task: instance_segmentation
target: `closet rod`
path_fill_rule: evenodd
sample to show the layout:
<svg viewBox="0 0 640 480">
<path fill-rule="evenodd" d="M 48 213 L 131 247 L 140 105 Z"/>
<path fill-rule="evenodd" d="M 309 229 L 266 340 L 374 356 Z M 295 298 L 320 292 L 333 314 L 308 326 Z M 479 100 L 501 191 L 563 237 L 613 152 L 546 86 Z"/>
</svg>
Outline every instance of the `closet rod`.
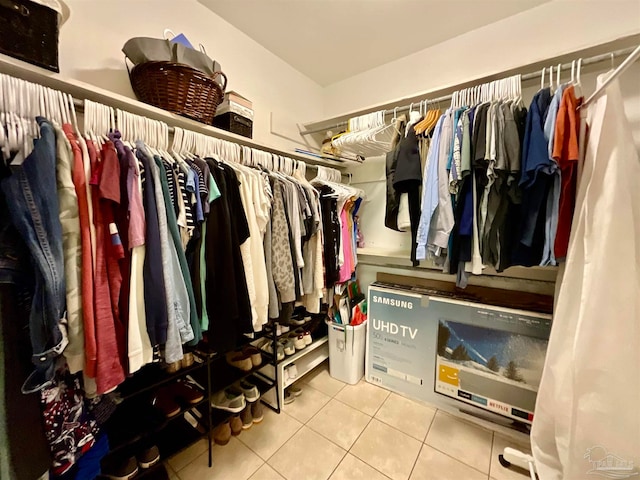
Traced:
<svg viewBox="0 0 640 480">
<path fill-rule="evenodd" d="M 76 98 L 73 99 L 75 108 L 80 112 L 84 113 L 84 101 Z M 305 161 L 306 168 L 315 168 L 317 169 L 319 165 L 315 164 L 310 164 Z M 168 126 L 169 133 L 174 133 L 175 128 L 171 126 Z M 233 141 L 227 140 L 221 139 L 230 143 L 234 143 Z M 325 168 L 332 168 L 334 167 L 324 165 Z M 286 157 L 286 155 L 278 155 L 281 156 Z M 255 148 L 259 151 L 260 149 Z M 204 133 L 200 135 L 205 135 Z M 268 152 L 266 153 L 270 153 L 272 152 Z M 272 153 L 274 155 L 277 154 Z M 299 160 L 293 159 L 299 161 Z M 249 147 L 252 148 L 254 147 Z M 260 150 L 263 151 L 265 150 Z"/>
<path fill-rule="evenodd" d="M 585 66 L 599 63 L 610 60 L 617 57 L 629 55 L 634 51 L 635 47 L 631 47 L 582 59 L 582 66 Z M 343 121 L 330 126 L 311 129 L 300 132 L 303 136 L 344 127 L 348 125 L 348 121 Z M 393 109 L 384 110 L 384 115 L 386 116 L 411 110 L 411 105 L 404 105 L 406 106 L 397 107 Z M 541 76 L 541 70 L 521 75 L 521 81 L 527 81 L 535 79 L 539 80 Z M 431 102 L 441 102 L 451 100 L 453 94 L 450 94 L 435 98 L 426 98 Z M 561 66 L 561 70 L 566 70 L 571 68 L 571 63 L 566 63 Z M 413 102 L 414 108 L 419 101 Z M 477 82 L 488 83 L 481 80 Z"/>
</svg>

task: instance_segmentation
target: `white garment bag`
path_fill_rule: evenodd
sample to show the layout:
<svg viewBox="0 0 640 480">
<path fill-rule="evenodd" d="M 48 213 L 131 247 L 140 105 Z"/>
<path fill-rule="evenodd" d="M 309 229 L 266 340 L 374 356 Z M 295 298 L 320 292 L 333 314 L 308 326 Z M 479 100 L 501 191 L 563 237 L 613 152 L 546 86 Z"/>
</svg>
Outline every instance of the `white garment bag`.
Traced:
<svg viewBox="0 0 640 480">
<path fill-rule="evenodd" d="M 553 323 L 544 370 L 538 395 L 531 437 L 536 467 L 540 480 L 581 480 L 591 478 L 640 479 L 640 160 L 624 110 L 618 81 L 614 79 L 599 98 L 581 112 L 588 127 L 588 137 L 584 146 L 584 158 L 564 275 L 558 291 Z M 598 86 L 604 82 L 606 75 L 598 77 Z"/>
</svg>

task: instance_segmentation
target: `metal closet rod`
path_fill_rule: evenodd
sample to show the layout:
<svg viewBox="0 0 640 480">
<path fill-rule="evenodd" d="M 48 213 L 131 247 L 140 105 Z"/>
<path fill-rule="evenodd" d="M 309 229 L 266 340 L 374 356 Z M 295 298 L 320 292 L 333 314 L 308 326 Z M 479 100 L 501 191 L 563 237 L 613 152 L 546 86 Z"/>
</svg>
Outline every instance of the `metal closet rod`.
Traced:
<svg viewBox="0 0 640 480">
<path fill-rule="evenodd" d="M 635 47 L 630 47 L 582 59 L 582 67 L 603 62 L 614 58 L 631 54 Z M 344 121 L 327 127 L 323 127 L 302 131 L 300 135 L 308 135 L 334 129 L 343 127 L 348 125 L 348 121 Z M 535 79 L 540 80 L 541 76 L 541 70 L 521 75 L 521 81 L 527 81 Z M 383 111 L 385 116 L 410 110 L 411 104 Z M 451 100 L 453 94 L 450 94 L 435 98 L 427 98 L 430 102 L 441 102 Z M 572 63 L 566 63 L 561 65 L 561 70 L 566 70 L 571 68 Z M 419 102 L 413 102 L 414 105 Z M 486 81 L 485 84 L 491 81 Z M 464 88 L 459 89 L 463 90 Z"/>
<path fill-rule="evenodd" d="M 81 112 L 84 112 L 84 100 L 76 99 L 78 98 L 73 98 L 74 107 Z M 313 168 L 317 169 L 319 165 L 329 169 L 336 169 L 335 167 L 326 165 L 320 165 L 309 163 L 303 160 L 292 159 L 298 161 L 304 161 L 305 165 L 305 168 Z M 168 126 L 169 133 L 175 133 L 175 128 L 171 126 Z M 278 155 L 284 157 L 287 155 L 281 155 L 270 152 L 256 148 L 255 150 L 265 151 L 266 153 L 270 153 L 274 155 Z M 236 143 L 228 140 L 220 139 L 226 141 L 230 143 Z M 205 134 L 195 132 L 201 135 L 208 136 Z M 214 138 L 218 138 L 216 137 L 210 135 Z"/>
</svg>

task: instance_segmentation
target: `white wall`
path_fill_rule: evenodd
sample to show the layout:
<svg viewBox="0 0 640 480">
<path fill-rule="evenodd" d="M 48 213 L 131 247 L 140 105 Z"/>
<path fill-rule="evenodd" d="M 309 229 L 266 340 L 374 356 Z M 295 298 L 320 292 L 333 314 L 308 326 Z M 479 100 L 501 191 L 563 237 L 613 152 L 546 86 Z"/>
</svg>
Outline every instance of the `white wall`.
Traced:
<svg viewBox="0 0 640 480">
<path fill-rule="evenodd" d="M 254 127 L 254 139 L 276 147 L 290 149 L 299 145 L 271 133 L 271 112 L 278 125 L 277 132 L 289 135 L 290 131 L 282 132 L 299 122 L 321 117 L 323 113 L 321 87 L 215 14 L 194 0 L 65 0 L 71 10 L 71 18 L 62 26 L 60 38 L 60 66 L 62 74 L 109 90 L 135 98 L 130 86 L 121 48 L 130 37 L 144 36 L 161 38 L 166 27 L 177 33 L 184 33 L 194 45 L 203 44 L 209 55 L 219 62 L 229 79 L 228 89 L 235 90 L 252 100 L 255 112 Z"/>
<path fill-rule="evenodd" d="M 640 0 L 555 0 L 532 9 L 459 36 L 452 39 L 326 87 L 324 91 L 325 116 L 330 117 L 400 98 L 413 96 L 422 92 L 441 89 L 544 60 L 614 40 L 626 36 L 640 33 Z M 405 26 L 389 27 L 388 35 L 400 34 Z M 425 19 L 423 28 L 428 28 L 429 22 L 437 22 L 437 19 Z"/>
</svg>

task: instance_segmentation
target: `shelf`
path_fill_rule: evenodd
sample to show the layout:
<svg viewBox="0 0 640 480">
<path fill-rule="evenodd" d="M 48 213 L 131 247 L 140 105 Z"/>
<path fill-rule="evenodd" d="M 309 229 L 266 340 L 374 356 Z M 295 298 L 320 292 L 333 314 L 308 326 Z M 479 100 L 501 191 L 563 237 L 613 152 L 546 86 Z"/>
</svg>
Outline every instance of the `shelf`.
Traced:
<svg viewBox="0 0 640 480">
<path fill-rule="evenodd" d="M 202 367 L 206 366 L 206 363 L 200 363 L 195 361 L 191 366 L 181 369 L 174 373 L 168 373 L 157 363 L 147 365 L 125 380 L 118 388 L 118 390 L 124 400 L 128 400 L 139 395 L 162 386 L 189 374 Z"/>
<path fill-rule="evenodd" d="M 420 270 L 427 272 L 436 272 L 446 276 L 456 277 L 453 275 L 443 273 L 442 268 L 436 265 L 430 260 L 421 260 L 419 266 L 413 268 L 410 258 L 410 252 L 407 250 L 396 250 L 372 247 L 357 248 L 358 264 L 384 266 L 398 268 Z M 493 277 L 498 277 L 511 278 L 534 281 L 549 282 L 555 282 L 558 271 L 558 266 L 548 266 L 542 267 L 538 266 L 528 267 L 514 266 L 506 269 L 502 272 L 497 272 L 494 268 L 488 267 L 484 269 L 482 275 L 472 275 L 472 278 Z"/>
<path fill-rule="evenodd" d="M 314 165 L 322 165 L 337 168 L 343 168 L 347 165 L 341 161 L 324 160 L 291 151 L 279 149 L 245 137 L 177 115 L 126 96 L 113 92 L 33 66 L 16 59 L 0 54 L 0 72 L 70 94 L 76 100 L 89 100 L 152 119 L 164 122 L 172 127 L 178 127 L 238 144 L 298 160 Z"/>
<path fill-rule="evenodd" d="M 562 67 L 562 72 L 571 67 L 570 62 L 577 58 L 583 58 L 583 67 L 601 62 L 609 62 L 609 53 L 613 53 L 616 57 L 628 55 L 638 43 L 638 35 L 630 35 L 602 44 L 581 49 L 523 65 L 514 65 L 508 69 L 493 72 L 483 76 L 461 80 L 457 83 L 453 84 L 437 86 L 431 89 L 361 108 L 316 121 L 304 123 L 302 133 L 313 134 L 322 134 L 329 129 L 338 130 L 337 124 L 346 126 L 348 119 L 357 116 L 382 110 L 386 110 L 390 115 L 395 108 L 408 110 L 409 104 L 414 103 L 416 108 L 419 102 L 425 99 L 433 100 L 438 97 L 449 95 L 455 91 L 485 83 L 512 75 L 525 73 L 522 79 L 523 83 L 528 82 L 533 84 L 540 81 L 540 69 L 546 66 L 569 62 Z"/>
<path fill-rule="evenodd" d="M 132 400 L 119 406 L 106 424 L 106 431 L 109 437 L 110 448 L 109 455 L 113 454 L 134 446 L 143 440 L 155 438 L 157 434 L 165 429 L 173 422 L 183 417 L 185 413 L 206 404 L 208 397 L 204 391 L 204 398 L 195 404 L 180 404 L 181 409 L 180 413 L 172 417 L 166 417 L 151 404 L 151 399 L 139 400 Z M 120 428 L 110 428 L 115 424 Z"/>
<path fill-rule="evenodd" d="M 280 365 L 286 366 L 294 362 L 315 350 L 328 342 L 328 335 L 314 341 L 303 349 L 298 351 L 294 354 L 278 362 L 279 366 Z"/>
<path fill-rule="evenodd" d="M 190 425 L 184 418 L 181 422 L 174 422 L 166 429 L 154 438 L 154 440 L 160 451 L 161 455 L 161 460 L 165 460 L 174 455 L 184 450 L 200 439 L 207 436 L 207 433 L 201 433 Z"/>
<path fill-rule="evenodd" d="M 283 383 L 283 389 L 287 388 L 298 381 L 311 371 L 329 358 L 329 349 L 325 342 L 321 347 L 314 351 L 311 355 L 303 357 L 296 365 L 298 373 L 295 379 L 289 379 Z"/>
<path fill-rule="evenodd" d="M 263 362 L 258 366 L 249 371 L 244 371 L 230 365 L 222 358 L 218 359 L 216 365 L 212 365 L 212 376 L 211 380 L 212 384 L 212 392 L 216 392 L 227 388 L 251 375 L 255 374 L 265 367 L 265 365 L 270 365 L 270 363 L 265 361 L 265 359 L 269 354 L 263 354 Z"/>
</svg>

